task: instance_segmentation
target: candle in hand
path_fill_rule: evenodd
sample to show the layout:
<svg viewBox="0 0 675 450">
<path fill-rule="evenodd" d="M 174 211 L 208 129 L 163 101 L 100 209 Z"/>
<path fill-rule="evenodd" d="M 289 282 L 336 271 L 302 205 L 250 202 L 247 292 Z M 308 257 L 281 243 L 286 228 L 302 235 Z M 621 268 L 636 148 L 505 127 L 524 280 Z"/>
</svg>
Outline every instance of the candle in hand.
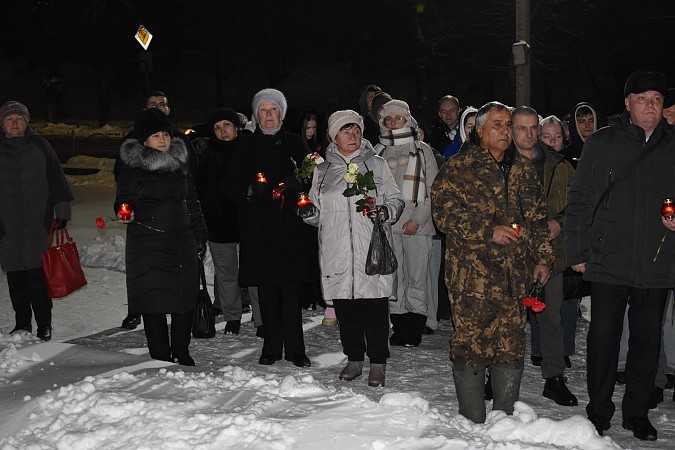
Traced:
<svg viewBox="0 0 675 450">
<path fill-rule="evenodd" d="M 122 203 L 119 208 L 118 213 L 117 211 L 118 217 L 122 220 L 131 220 L 132 209 L 128 203 Z"/>
<path fill-rule="evenodd" d="M 666 218 L 667 219 L 672 221 L 675 216 L 675 206 L 673 203 L 673 199 L 671 198 L 665 198 L 667 199 L 663 199 L 662 203 L 661 212 L 662 216 Z"/>
<path fill-rule="evenodd" d="M 260 183 L 265 183 L 267 182 L 264 172 L 258 172 L 256 175 L 256 181 Z"/>
<path fill-rule="evenodd" d="M 306 205 L 311 204 L 311 203 L 306 193 L 299 193 L 299 198 L 297 204 L 298 207 L 301 207 Z"/>
<path fill-rule="evenodd" d="M 511 227 L 519 234 L 520 234 L 521 230 L 520 224 L 515 222 L 513 223 L 511 223 Z"/>
</svg>

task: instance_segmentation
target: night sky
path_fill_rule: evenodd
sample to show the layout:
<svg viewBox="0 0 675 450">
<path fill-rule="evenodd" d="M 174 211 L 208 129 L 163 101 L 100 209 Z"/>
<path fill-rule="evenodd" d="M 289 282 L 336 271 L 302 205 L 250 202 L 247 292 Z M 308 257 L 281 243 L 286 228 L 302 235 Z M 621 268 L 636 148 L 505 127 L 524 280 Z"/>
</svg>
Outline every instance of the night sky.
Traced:
<svg viewBox="0 0 675 450">
<path fill-rule="evenodd" d="M 214 106 L 229 106 L 248 113 L 253 94 L 265 86 L 281 89 L 294 109 L 313 107 L 326 114 L 340 108 L 358 108 L 357 99 L 364 84 L 376 83 L 395 98 L 407 100 L 417 118 L 433 118 L 437 99 L 446 93 L 458 96 L 463 106 L 497 100 L 513 105 L 515 101 L 511 45 L 515 40 L 515 0 L 459 2 L 450 0 L 308 1 L 247 0 L 243 1 L 189 0 L 159 1 L 127 0 L 14 0 L 0 12 L 0 101 L 15 99 L 26 103 L 36 118 L 45 118 L 49 94 L 61 101 L 56 120 L 112 122 L 134 118 L 148 89 L 161 89 L 170 96 L 174 120 L 199 123 Z M 662 70 L 675 88 L 675 1 L 570 0 L 531 0 L 532 104 L 542 115 L 564 115 L 579 101 L 590 101 L 603 116 L 623 110 L 622 88 L 626 78 L 634 69 Z M 141 22 L 154 36 L 147 53 L 133 38 Z M 56 82 L 48 90 L 44 82 L 46 77 Z"/>
</svg>

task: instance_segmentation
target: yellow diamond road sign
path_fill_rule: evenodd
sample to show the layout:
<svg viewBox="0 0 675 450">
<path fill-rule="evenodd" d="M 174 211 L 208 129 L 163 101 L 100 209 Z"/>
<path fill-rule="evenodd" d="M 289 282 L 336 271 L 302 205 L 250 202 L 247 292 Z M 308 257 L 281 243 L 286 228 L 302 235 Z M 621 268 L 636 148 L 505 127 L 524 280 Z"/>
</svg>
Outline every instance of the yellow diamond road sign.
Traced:
<svg viewBox="0 0 675 450">
<path fill-rule="evenodd" d="M 139 27 L 135 36 L 136 39 L 145 50 L 147 50 L 153 37 L 147 29 L 141 24 Z"/>
</svg>

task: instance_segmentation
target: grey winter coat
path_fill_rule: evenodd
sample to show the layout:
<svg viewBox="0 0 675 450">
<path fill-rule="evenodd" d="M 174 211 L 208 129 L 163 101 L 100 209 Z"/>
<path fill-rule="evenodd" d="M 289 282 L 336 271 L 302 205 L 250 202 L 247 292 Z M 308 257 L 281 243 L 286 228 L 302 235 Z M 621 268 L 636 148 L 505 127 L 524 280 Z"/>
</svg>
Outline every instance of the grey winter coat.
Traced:
<svg viewBox="0 0 675 450">
<path fill-rule="evenodd" d="M 0 135 L 0 222 L 4 224 L 5 236 L 0 239 L 0 264 L 3 271 L 15 271 L 32 269 L 41 267 L 41 256 L 48 246 L 49 227 L 54 216 L 69 221 L 71 216 L 70 202 L 73 196 L 57 156 L 48 142 L 34 132 L 31 128 L 27 128 L 24 137 L 9 138 Z"/>
<path fill-rule="evenodd" d="M 389 216 L 385 229 L 391 244 L 391 224 L 397 222 L 403 210 L 404 202 L 391 172 L 385 161 L 374 154 L 373 148 L 368 141 L 364 139 L 358 154 L 348 161 L 339 153 L 335 142 L 329 145 L 326 152 L 326 161 L 318 166 L 314 172 L 312 186 L 309 193 L 310 199 L 317 209 L 317 214 L 304 220 L 309 224 L 319 227 L 320 263 L 323 294 L 325 299 L 365 299 L 389 297 L 395 293 L 394 281 L 396 274 L 368 276 L 365 272 L 365 266 L 373 225 L 369 218 L 356 210 L 356 202 L 360 197 L 344 197 L 343 192 L 348 186 L 343 178 L 350 163 L 358 163 L 360 174 L 372 169 L 377 190 L 369 192 L 376 200 L 376 205 L 386 205 Z"/>
</svg>

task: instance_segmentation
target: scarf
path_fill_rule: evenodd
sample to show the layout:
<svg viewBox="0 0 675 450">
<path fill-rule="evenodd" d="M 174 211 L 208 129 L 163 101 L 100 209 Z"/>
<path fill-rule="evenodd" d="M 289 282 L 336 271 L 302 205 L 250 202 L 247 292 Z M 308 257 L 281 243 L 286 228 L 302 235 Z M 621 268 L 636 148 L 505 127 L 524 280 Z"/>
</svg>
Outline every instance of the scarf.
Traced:
<svg viewBox="0 0 675 450">
<path fill-rule="evenodd" d="M 417 132 L 414 128 L 409 127 L 393 130 L 383 130 L 380 135 L 378 147 L 382 146 L 382 149 L 375 149 L 380 156 L 386 146 L 402 145 L 410 143 L 414 144 L 413 150 L 409 153 L 409 157 L 401 188 L 401 190 L 404 200 L 416 203 L 423 202 L 426 198 L 426 164 L 424 155 L 421 144 L 419 140 Z"/>
</svg>

